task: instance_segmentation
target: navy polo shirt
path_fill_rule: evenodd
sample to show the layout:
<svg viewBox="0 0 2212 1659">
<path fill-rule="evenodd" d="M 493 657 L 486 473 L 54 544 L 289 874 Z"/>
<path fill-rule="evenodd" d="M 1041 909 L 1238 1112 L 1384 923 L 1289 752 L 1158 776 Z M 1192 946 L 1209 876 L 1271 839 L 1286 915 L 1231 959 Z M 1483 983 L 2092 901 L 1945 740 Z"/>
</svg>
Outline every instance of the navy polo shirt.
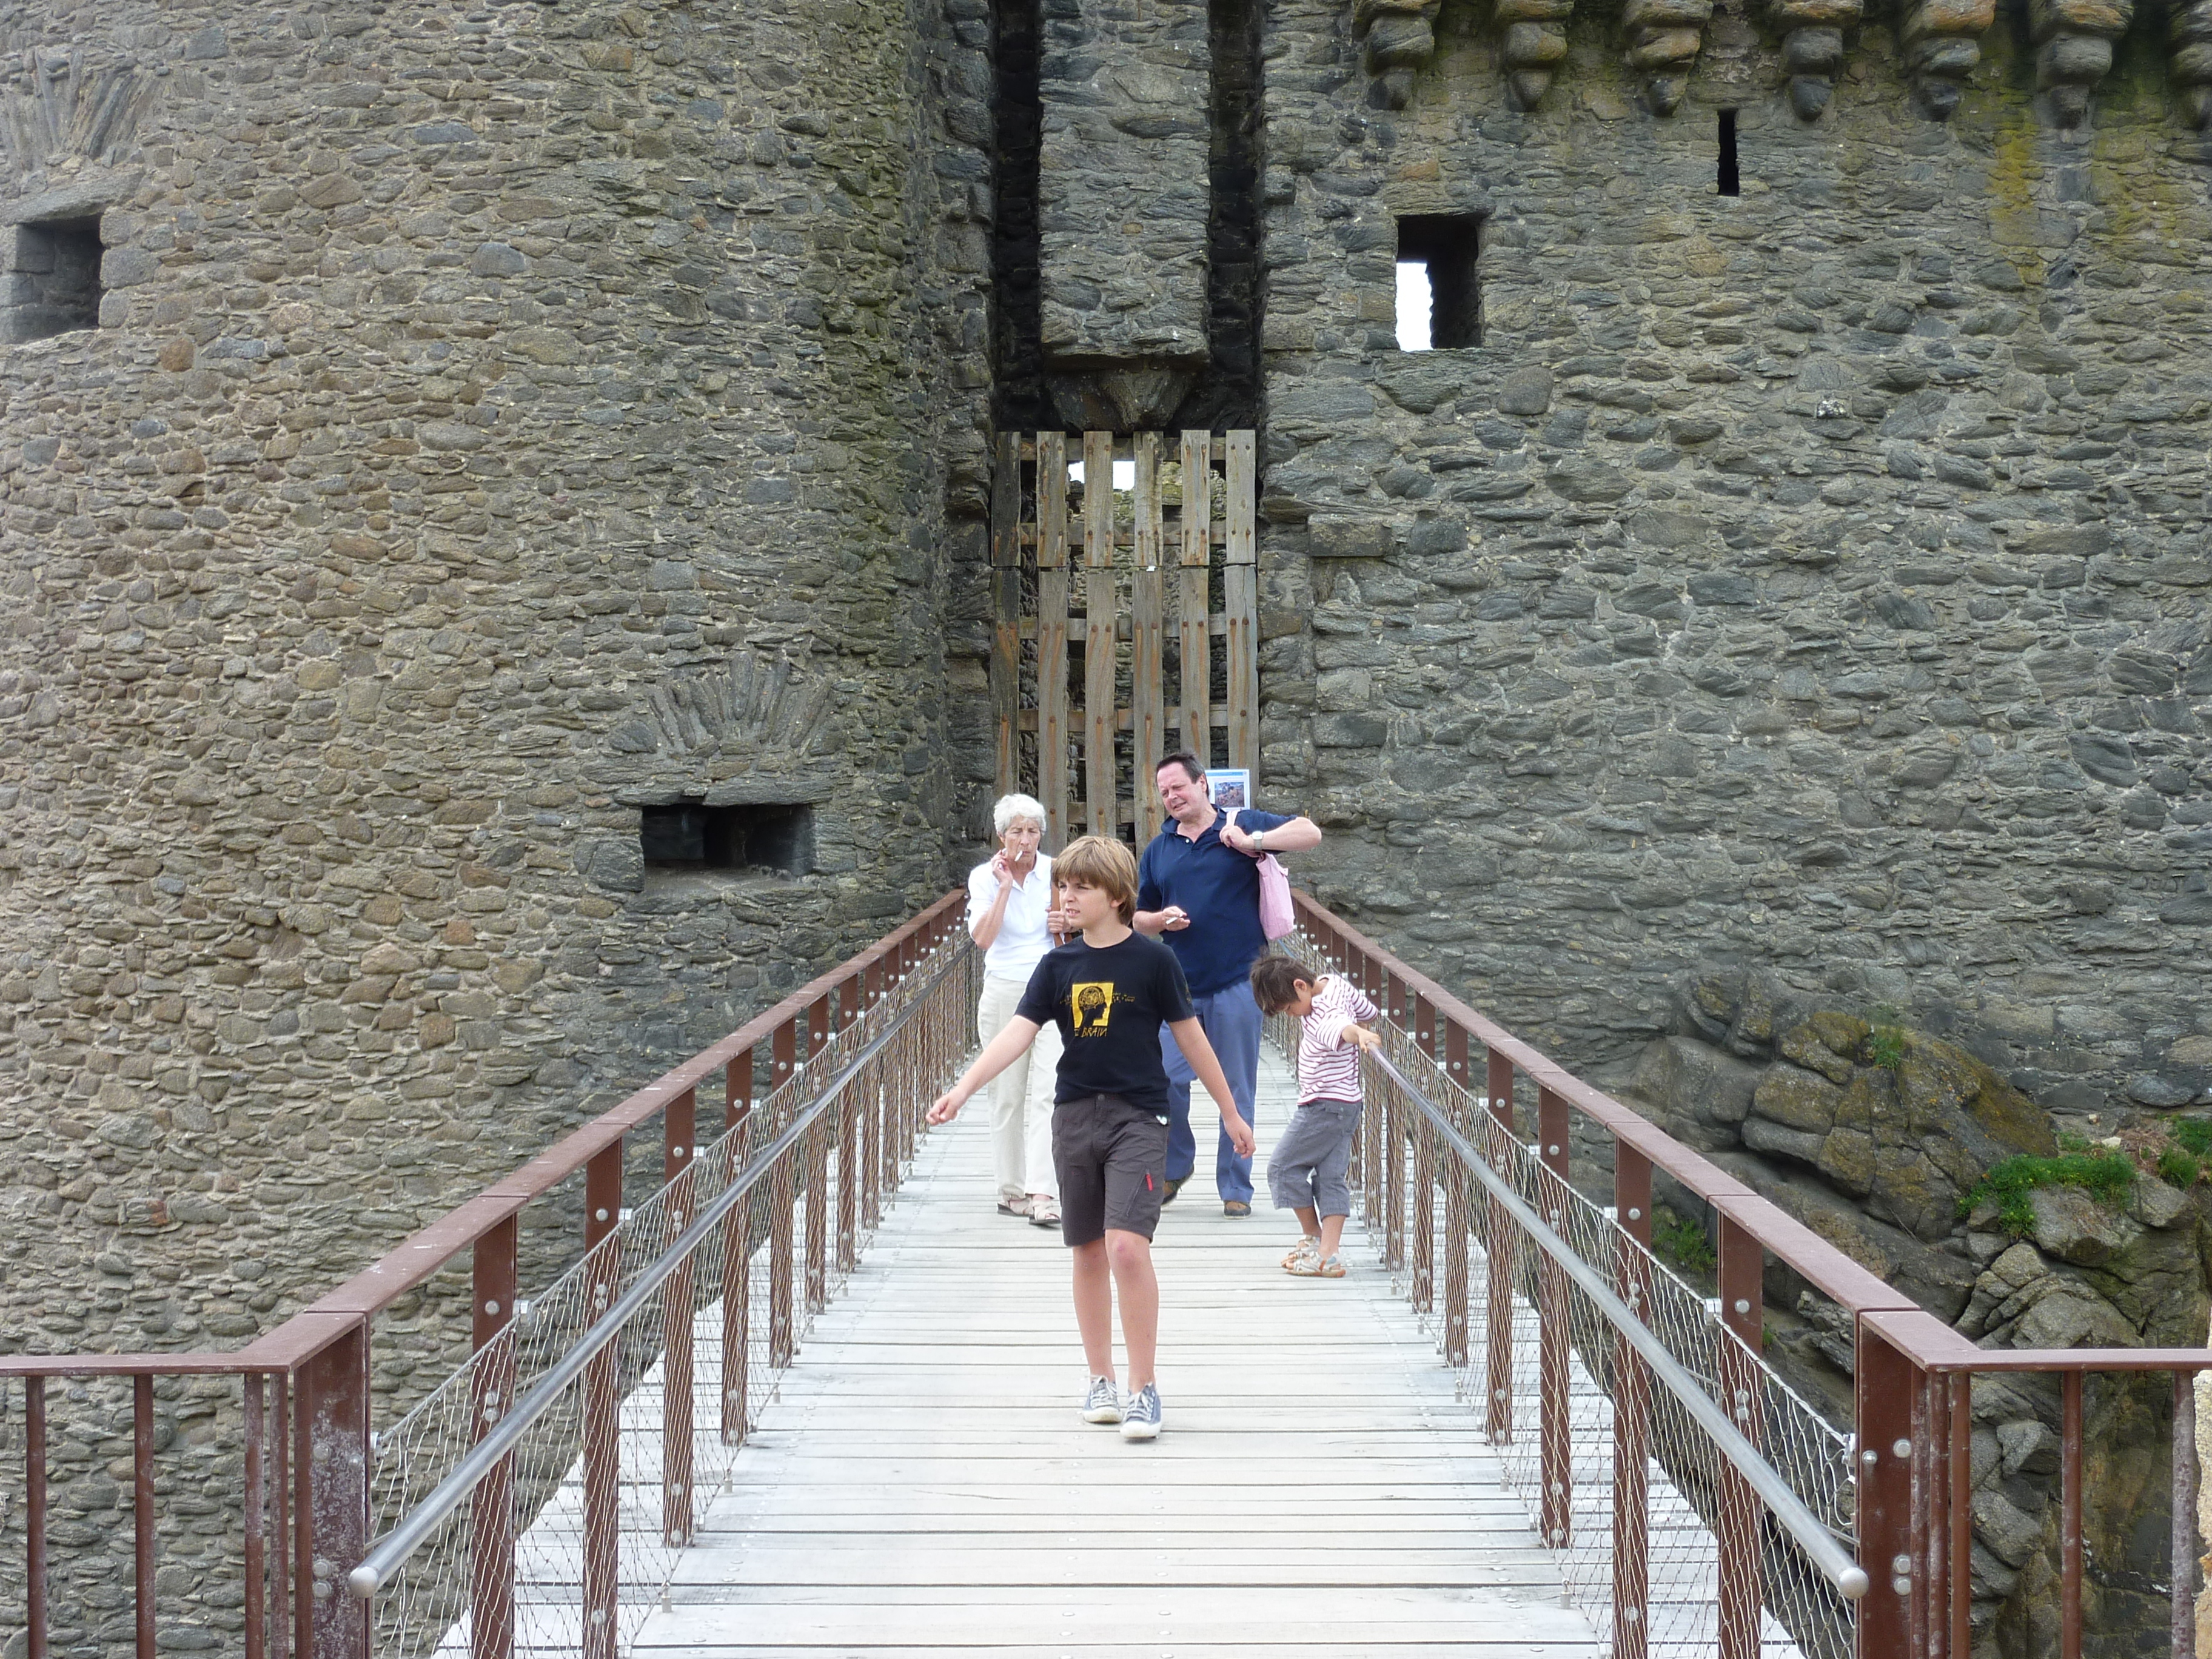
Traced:
<svg viewBox="0 0 2212 1659">
<path fill-rule="evenodd" d="M 1259 914 L 1258 860 L 1222 842 L 1218 836 L 1228 817 L 1218 810 L 1213 824 L 1194 841 L 1184 837 L 1171 819 L 1146 848 L 1139 864 L 1137 908 L 1149 912 L 1178 905 L 1191 917 L 1188 928 L 1165 932 L 1158 937 L 1175 952 L 1194 998 L 1214 994 L 1243 980 L 1267 947 Z M 1237 814 L 1237 826 L 1248 833 L 1273 831 L 1293 819 L 1246 808 Z"/>
</svg>

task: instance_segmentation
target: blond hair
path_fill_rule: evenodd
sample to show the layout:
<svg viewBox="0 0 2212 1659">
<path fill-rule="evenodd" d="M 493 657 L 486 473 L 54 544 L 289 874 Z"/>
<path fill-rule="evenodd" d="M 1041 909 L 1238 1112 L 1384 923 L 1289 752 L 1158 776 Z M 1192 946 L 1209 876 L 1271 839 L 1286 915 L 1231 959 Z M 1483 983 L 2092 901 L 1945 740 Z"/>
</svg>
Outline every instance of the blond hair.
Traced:
<svg viewBox="0 0 2212 1659">
<path fill-rule="evenodd" d="M 1077 885 L 1103 890 L 1114 902 L 1121 922 L 1129 924 L 1133 915 L 1138 889 L 1137 863 L 1129 848 L 1119 840 L 1087 835 L 1069 843 L 1054 860 L 1053 876 L 1057 885 Z"/>
</svg>

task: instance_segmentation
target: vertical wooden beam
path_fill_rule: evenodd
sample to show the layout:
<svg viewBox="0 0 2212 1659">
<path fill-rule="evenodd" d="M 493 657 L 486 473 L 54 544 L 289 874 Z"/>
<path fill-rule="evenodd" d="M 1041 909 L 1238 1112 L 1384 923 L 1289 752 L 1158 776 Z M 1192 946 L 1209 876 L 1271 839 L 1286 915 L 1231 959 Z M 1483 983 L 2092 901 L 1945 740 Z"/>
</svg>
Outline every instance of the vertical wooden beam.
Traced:
<svg viewBox="0 0 2212 1659">
<path fill-rule="evenodd" d="M 1212 764 L 1212 714 L 1210 699 L 1211 647 L 1209 580 L 1212 540 L 1211 433 L 1188 429 L 1182 434 L 1181 454 L 1183 483 L 1177 597 L 1180 675 L 1177 717 L 1182 747 L 1197 755 L 1203 765 Z"/>
<path fill-rule="evenodd" d="M 1019 788 L 1018 698 L 1020 659 L 1019 629 L 1021 608 L 1020 487 L 1020 441 L 1016 433 L 998 434 L 991 500 L 991 586 L 994 630 L 989 670 L 989 689 L 996 732 L 996 787 L 1001 795 Z"/>
<path fill-rule="evenodd" d="M 1226 467 L 1226 555 L 1224 587 L 1230 765 L 1250 769 L 1255 803 L 1264 804 L 1259 777 L 1259 704 L 1257 682 L 1256 494 L 1255 434 L 1249 428 L 1227 434 Z"/>
<path fill-rule="evenodd" d="M 1164 702 L 1163 526 L 1159 485 L 1160 437 L 1157 432 L 1142 432 L 1134 437 L 1134 573 L 1132 579 L 1132 788 L 1137 844 L 1141 847 L 1158 832 L 1163 816 L 1156 789 L 1146 787 L 1152 767 L 1163 753 L 1165 720 Z"/>
<path fill-rule="evenodd" d="M 1110 433 L 1085 433 L 1084 584 L 1085 660 L 1084 719 L 1087 833 L 1112 836 L 1115 832 L 1116 787 L 1114 748 L 1117 723 L 1115 697 L 1116 580 L 1114 572 L 1113 436 Z"/>
<path fill-rule="evenodd" d="M 1046 846 L 1054 850 L 1065 844 L 1073 823 L 1068 764 L 1069 726 L 1067 655 L 1069 602 L 1066 440 L 1063 432 L 1037 434 L 1037 732 L 1039 794 L 1047 811 Z"/>
</svg>

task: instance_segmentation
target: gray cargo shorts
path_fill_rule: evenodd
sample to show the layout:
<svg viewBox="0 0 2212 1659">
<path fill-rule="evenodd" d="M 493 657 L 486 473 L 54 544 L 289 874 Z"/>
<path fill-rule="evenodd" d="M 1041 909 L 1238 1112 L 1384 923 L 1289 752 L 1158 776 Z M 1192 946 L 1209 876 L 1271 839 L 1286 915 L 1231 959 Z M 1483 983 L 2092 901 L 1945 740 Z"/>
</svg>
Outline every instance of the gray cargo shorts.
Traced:
<svg viewBox="0 0 2212 1659">
<path fill-rule="evenodd" d="M 1299 1105 L 1270 1156 L 1267 1177 L 1276 1209 L 1314 1208 L 1319 1216 L 1349 1215 L 1350 1193 L 1346 1179 L 1352 1145 L 1362 1108 L 1360 1102 L 1319 1098 Z"/>
</svg>

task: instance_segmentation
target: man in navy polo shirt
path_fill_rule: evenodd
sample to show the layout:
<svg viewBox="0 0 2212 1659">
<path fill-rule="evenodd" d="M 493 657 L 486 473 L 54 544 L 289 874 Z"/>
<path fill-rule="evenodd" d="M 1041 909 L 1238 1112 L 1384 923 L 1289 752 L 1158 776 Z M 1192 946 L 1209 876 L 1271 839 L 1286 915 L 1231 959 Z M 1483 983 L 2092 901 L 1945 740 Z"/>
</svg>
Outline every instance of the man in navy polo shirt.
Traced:
<svg viewBox="0 0 2212 1659">
<path fill-rule="evenodd" d="M 1212 803 L 1202 764 L 1194 754 L 1178 752 L 1158 763 L 1154 777 L 1170 820 L 1141 855 L 1135 929 L 1166 942 L 1182 967 L 1198 1018 L 1226 1074 L 1237 1107 L 1248 1126 L 1253 1126 L 1261 1018 L 1248 976 L 1267 946 L 1259 915 L 1259 856 L 1310 849 L 1322 841 L 1322 830 L 1305 817 L 1288 817 L 1248 809 L 1240 811 L 1232 827 Z M 1192 1072 L 1164 1027 L 1161 1047 L 1169 1078 L 1170 1122 L 1166 1170 L 1168 1194 L 1171 1197 L 1194 1170 L 1196 1149 L 1188 1115 Z M 1224 1129 L 1217 1152 L 1217 1188 L 1228 1216 L 1249 1216 L 1253 1190 L 1250 1155 L 1239 1156 Z"/>
</svg>

